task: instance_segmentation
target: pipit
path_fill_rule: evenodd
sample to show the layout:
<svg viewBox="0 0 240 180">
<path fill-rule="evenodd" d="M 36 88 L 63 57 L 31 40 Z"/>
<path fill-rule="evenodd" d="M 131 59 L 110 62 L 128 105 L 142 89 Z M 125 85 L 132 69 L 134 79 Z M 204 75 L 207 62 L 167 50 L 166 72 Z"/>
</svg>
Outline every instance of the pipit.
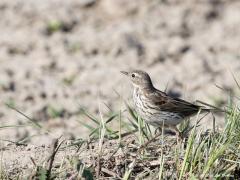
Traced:
<svg viewBox="0 0 240 180">
<path fill-rule="evenodd" d="M 178 98 L 174 98 L 159 90 L 154 87 L 151 80 L 150 76 L 146 72 L 139 70 L 129 71 L 131 72 L 120 71 L 130 79 L 133 85 L 133 99 L 138 115 L 147 122 L 147 123 L 156 127 L 163 127 L 174 131 L 179 138 L 183 138 L 182 135 L 176 126 L 180 123 L 186 118 L 195 115 L 199 112 L 209 112 L 211 109 L 201 106 L 196 105 L 186 101 Z"/>
</svg>

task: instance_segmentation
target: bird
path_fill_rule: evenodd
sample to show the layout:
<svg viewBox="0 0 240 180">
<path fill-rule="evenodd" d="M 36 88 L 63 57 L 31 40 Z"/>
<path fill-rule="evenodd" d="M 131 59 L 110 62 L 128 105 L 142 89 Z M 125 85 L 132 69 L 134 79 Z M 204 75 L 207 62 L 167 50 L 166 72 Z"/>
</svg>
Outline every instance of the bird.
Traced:
<svg viewBox="0 0 240 180">
<path fill-rule="evenodd" d="M 170 130 L 174 131 L 181 140 L 183 138 L 183 134 L 178 130 L 177 125 L 181 123 L 185 119 L 195 115 L 199 112 L 210 112 L 212 109 L 208 108 L 194 104 L 179 98 L 175 98 L 155 88 L 150 77 L 147 72 L 140 70 L 134 70 L 130 71 L 119 71 L 123 74 L 127 76 L 130 80 L 133 86 L 133 99 L 136 110 L 138 115 L 147 123 L 153 126 L 162 128 L 163 127 Z"/>
</svg>

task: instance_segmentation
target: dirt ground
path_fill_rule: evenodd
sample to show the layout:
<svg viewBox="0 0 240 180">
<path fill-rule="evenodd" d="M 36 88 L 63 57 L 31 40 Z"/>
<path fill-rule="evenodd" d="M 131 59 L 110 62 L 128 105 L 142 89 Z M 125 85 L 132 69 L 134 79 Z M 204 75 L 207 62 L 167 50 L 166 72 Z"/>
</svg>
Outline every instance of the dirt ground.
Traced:
<svg viewBox="0 0 240 180">
<path fill-rule="evenodd" d="M 99 118 L 99 108 L 105 115 L 112 111 L 118 112 L 125 108 L 122 98 L 131 103 L 131 85 L 119 72 L 120 70 L 139 69 L 147 71 L 151 76 L 156 87 L 163 90 L 167 87 L 169 93 L 183 98 L 190 101 L 201 100 L 210 104 L 220 106 L 226 104 L 229 97 L 226 91 L 238 94 L 238 89 L 232 74 L 238 79 L 240 71 L 240 10 L 240 2 L 235 0 L 188 0 L 184 1 L 178 0 L 71 0 L 64 1 L 58 0 L 46 0 L 0 0 L 0 7 L 0 101 L 1 105 L 0 116 L 1 127 L 14 125 L 19 127 L 0 128 L 1 147 L 6 146 L 11 141 L 17 141 L 30 136 L 29 144 L 38 147 L 49 144 L 55 137 L 76 138 L 87 136 L 87 130 L 78 121 L 90 121 L 79 112 L 82 107 Z M 23 116 L 7 107 L 5 103 L 12 105 L 30 117 L 36 119 L 45 129 L 40 131 L 34 127 L 26 125 L 29 121 Z M 14 149 L 8 148 L 3 153 L 8 160 L 7 154 L 16 153 Z M 211 126 L 208 119 L 202 125 L 207 127 Z M 46 135 L 45 130 L 51 131 L 50 135 Z M 222 125 L 223 121 L 218 120 L 217 124 Z M 224 88 L 225 92 L 216 86 Z M 123 116 L 129 116 L 126 112 Z"/>
</svg>

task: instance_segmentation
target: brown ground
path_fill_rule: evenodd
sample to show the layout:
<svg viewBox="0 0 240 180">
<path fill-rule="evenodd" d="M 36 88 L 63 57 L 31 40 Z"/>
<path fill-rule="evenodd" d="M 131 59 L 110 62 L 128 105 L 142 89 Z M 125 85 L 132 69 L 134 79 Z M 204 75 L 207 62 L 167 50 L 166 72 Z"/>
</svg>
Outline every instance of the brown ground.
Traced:
<svg viewBox="0 0 240 180">
<path fill-rule="evenodd" d="M 28 142 L 40 147 L 50 143 L 52 139 L 62 135 L 67 138 L 86 136 L 86 130 L 77 120 L 89 120 L 78 114 L 79 108 L 85 108 L 92 114 L 98 115 L 99 105 L 101 111 L 105 112 L 109 111 L 105 104 L 113 110 L 118 111 L 125 108 L 116 91 L 126 99 L 131 98 L 130 85 L 119 72 L 120 70 L 137 69 L 142 69 L 148 72 L 152 77 L 156 87 L 164 90 L 167 85 L 171 93 L 182 97 L 190 101 L 198 99 L 219 106 L 227 100 L 228 95 L 215 86 L 216 84 L 232 92 L 237 90 L 232 74 L 238 77 L 240 70 L 240 40 L 239 30 L 240 26 L 240 2 L 232 0 L 204 0 L 200 1 L 194 0 L 181 1 L 177 0 L 130 0 L 97 0 L 69 0 L 65 1 L 55 0 L 28 1 L 18 0 L 0 0 L 0 7 L 0 78 L 0 100 L 2 105 L 0 109 L 0 118 L 1 126 L 26 124 L 28 120 L 16 112 L 6 107 L 3 103 L 9 103 L 26 114 L 38 120 L 46 130 L 51 131 L 51 135 L 44 135 L 44 131 L 31 127 L 8 128 L 0 129 L 0 135 L 2 140 L 14 141 L 37 134 Z M 15 148 L 8 148 L 2 152 L 5 157 L 15 152 Z M 1 146 L 5 147 L 9 142 L 1 141 Z"/>
</svg>

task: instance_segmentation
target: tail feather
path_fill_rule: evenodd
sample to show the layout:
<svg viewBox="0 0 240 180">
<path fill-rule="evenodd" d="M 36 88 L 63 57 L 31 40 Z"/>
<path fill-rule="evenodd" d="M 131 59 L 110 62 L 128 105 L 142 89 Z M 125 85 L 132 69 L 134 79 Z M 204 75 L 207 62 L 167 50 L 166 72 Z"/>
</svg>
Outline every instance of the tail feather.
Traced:
<svg viewBox="0 0 240 180">
<path fill-rule="evenodd" d="M 201 108 L 201 110 L 207 112 L 211 112 L 215 113 L 218 112 L 225 113 L 229 113 L 229 112 L 223 109 L 217 107 L 204 102 L 198 100 L 195 102 L 197 102 L 204 105 L 205 106 L 209 107 L 211 108 L 207 108 L 205 107 Z"/>
</svg>

